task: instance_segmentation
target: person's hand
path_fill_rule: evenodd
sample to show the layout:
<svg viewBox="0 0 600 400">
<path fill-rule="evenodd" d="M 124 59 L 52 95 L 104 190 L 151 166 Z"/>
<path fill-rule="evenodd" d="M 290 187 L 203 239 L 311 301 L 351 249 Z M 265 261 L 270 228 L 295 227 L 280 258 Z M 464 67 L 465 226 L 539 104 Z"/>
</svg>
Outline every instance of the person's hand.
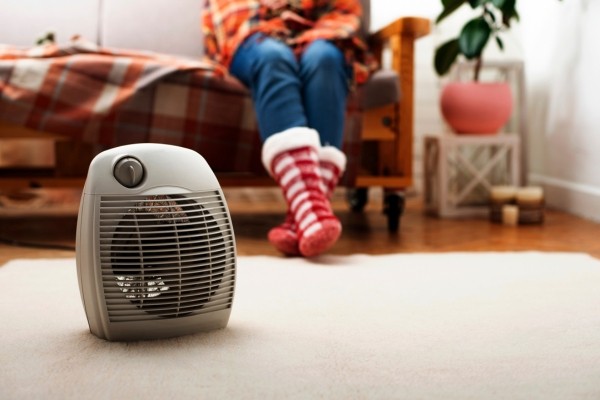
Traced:
<svg viewBox="0 0 600 400">
<path fill-rule="evenodd" d="M 260 0 L 261 5 L 273 10 L 277 10 L 283 8 L 287 5 L 288 1 L 286 0 Z"/>
</svg>

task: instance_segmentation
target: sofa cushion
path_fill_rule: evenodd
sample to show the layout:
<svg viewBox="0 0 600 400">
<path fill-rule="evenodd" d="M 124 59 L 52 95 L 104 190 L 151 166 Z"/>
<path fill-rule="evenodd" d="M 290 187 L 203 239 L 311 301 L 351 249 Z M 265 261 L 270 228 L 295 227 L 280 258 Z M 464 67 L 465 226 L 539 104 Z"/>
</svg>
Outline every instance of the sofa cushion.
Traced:
<svg viewBox="0 0 600 400">
<path fill-rule="evenodd" d="M 399 102 L 401 98 L 401 92 L 399 78 L 397 72 L 392 70 L 379 70 L 373 74 L 367 83 L 363 87 L 362 99 L 363 99 L 362 105 L 364 109 L 371 109 Z"/>
</svg>

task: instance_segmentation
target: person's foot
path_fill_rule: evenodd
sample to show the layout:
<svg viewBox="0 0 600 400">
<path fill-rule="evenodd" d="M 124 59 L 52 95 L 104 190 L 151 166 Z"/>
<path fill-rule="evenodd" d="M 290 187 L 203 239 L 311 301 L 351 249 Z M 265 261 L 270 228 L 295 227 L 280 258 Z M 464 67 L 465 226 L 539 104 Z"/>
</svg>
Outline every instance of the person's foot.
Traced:
<svg viewBox="0 0 600 400">
<path fill-rule="evenodd" d="M 299 250 L 302 255 L 306 257 L 311 257 L 316 256 L 328 250 L 336 243 L 340 236 L 342 229 L 340 221 L 336 219 L 328 219 L 311 226 L 300 238 L 298 245 Z"/>
<path fill-rule="evenodd" d="M 281 188 L 297 229 L 298 247 L 301 254 L 308 257 L 315 256 L 329 249 L 337 240 L 341 233 L 341 224 L 333 213 L 329 202 L 324 193 L 324 186 L 320 172 L 317 150 L 320 146 L 318 133 L 311 129 L 303 127 L 289 129 L 271 136 L 265 140 L 262 151 L 262 160 L 265 167 Z M 284 235 L 274 237 L 278 245 L 286 246 L 292 243 L 286 239 L 293 237 L 284 231 Z"/>
<path fill-rule="evenodd" d="M 285 221 L 281 224 L 271 229 L 268 234 L 268 239 L 273 246 L 282 253 L 288 256 L 297 256 L 301 255 L 299 248 L 297 229 L 292 214 L 288 212 Z"/>
</svg>

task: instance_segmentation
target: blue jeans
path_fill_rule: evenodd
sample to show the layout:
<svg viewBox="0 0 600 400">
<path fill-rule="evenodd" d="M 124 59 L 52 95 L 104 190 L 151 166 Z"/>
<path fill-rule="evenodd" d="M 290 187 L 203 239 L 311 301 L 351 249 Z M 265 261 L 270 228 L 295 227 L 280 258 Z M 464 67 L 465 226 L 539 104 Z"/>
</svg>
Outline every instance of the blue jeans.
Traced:
<svg viewBox="0 0 600 400">
<path fill-rule="evenodd" d="M 261 137 L 263 141 L 271 135 L 293 127 L 309 127 L 318 131 L 323 145 L 327 144 L 341 148 L 343 136 L 346 99 L 349 90 L 348 82 L 351 73 L 342 53 L 332 42 L 318 39 L 306 48 L 299 61 L 288 46 L 280 41 L 258 33 L 247 38 L 236 52 L 230 66 L 230 72 L 250 89 L 256 110 Z"/>
</svg>

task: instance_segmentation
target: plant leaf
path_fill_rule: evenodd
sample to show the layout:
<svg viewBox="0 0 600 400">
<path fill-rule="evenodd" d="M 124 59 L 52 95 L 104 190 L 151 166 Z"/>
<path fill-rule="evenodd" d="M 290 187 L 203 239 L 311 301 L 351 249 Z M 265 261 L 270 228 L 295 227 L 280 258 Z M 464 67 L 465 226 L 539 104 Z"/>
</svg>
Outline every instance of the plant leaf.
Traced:
<svg viewBox="0 0 600 400">
<path fill-rule="evenodd" d="M 444 9 L 436 19 L 436 24 L 440 22 L 449 15 L 451 14 L 457 9 L 464 4 L 467 0 L 443 0 L 442 2 L 444 6 Z"/>
<path fill-rule="evenodd" d="M 503 42 L 500 37 L 496 36 L 495 38 L 496 42 L 501 50 L 504 50 L 504 46 Z"/>
<path fill-rule="evenodd" d="M 491 0 L 468 0 L 470 4 L 470 6 L 474 9 L 490 1 Z"/>
<path fill-rule="evenodd" d="M 502 21 L 505 26 L 510 27 L 510 20 L 513 18 L 519 19 L 518 14 L 516 10 L 516 0 L 504 0 L 499 8 L 502 13 Z"/>
<path fill-rule="evenodd" d="M 441 0 L 444 8 L 447 8 L 453 4 L 457 2 L 457 0 Z"/>
<path fill-rule="evenodd" d="M 505 3 L 506 3 L 506 0 L 492 0 L 493 5 L 497 8 L 500 9 L 502 9 L 503 8 Z"/>
<path fill-rule="evenodd" d="M 469 21 L 463 28 L 459 37 L 459 42 L 460 52 L 470 59 L 481 57 L 482 52 L 488 41 L 492 30 L 487 21 L 481 17 Z"/>
<path fill-rule="evenodd" d="M 47 32 L 45 35 L 37 39 L 36 44 L 36 45 L 49 44 L 55 43 L 56 41 L 54 32 Z"/>
<path fill-rule="evenodd" d="M 496 22 L 496 18 L 494 14 L 491 10 L 487 9 L 486 8 L 485 15 L 486 15 L 493 21 L 491 22 Z"/>
<path fill-rule="evenodd" d="M 440 75 L 444 75 L 448 72 L 458 56 L 460 52 L 459 45 L 459 39 L 453 39 L 439 46 L 435 52 L 434 64 L 436 72 Z"/>
<path fill-rule="evenodd" d="M 520 21 L 520 17 L 516 9 L 514 9 L 513 18 L 515 18 L 518 23 Z M 558 0 L 560 1 L 562 0 Z"/>
</svg>

